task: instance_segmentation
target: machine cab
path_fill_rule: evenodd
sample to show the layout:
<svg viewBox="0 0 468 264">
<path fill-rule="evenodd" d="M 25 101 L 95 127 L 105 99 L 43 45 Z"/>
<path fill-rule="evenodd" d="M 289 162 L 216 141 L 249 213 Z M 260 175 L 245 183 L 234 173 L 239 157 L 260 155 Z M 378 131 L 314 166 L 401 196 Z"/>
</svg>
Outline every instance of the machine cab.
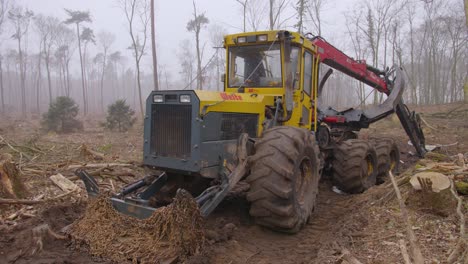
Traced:
<svg viewBox="0 0 468 264">
<path fill-rule="evenodd" d="M 314 108 L 317 95 L 318 77 L 318 61 L 316 57 L 316 48 L 309 40 L 298 33 L 285 31 L 264 31 L 229 35 L 225 37 L 226 56 L 227 60 L 224 83 L 225 93 L 243 93 L 260 94 L 274 97 L 275 104 L 270 106 L 273 108 L 277 107 L 277 99 L 281 99 L 281 114 L 285 116 L 284 124 L 299 127 L 314 129 L 314 118 L 316 110 Z"/>
</svg>

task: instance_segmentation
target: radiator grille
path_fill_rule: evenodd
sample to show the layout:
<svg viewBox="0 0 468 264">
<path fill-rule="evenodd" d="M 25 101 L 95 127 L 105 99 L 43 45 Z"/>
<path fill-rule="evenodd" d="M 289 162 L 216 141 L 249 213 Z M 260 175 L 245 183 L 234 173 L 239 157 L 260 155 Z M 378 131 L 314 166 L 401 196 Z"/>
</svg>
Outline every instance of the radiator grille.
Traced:
<svg viewBox="0 0 468 264">
<path fill-rule="evenodd" d="M 252 114 L 227 113 L 226 113 L 222 113 L 221 122 L 221 140 L 226 140 L 237 139 L 243 133 L 247 133 L 251 137 L 256 137 L 257 131 L 258 115 Z"/>
<path fill-rule="evenodd" d="M 191 131 L 192 109 L 191 105 L 174 105 L 154 104 L 152 107 L 152 116 L 153 120 L 151 134 L 151 152 L 159 156 L 179 158 L 189 158 L 191 151 Z"/>
</svg>

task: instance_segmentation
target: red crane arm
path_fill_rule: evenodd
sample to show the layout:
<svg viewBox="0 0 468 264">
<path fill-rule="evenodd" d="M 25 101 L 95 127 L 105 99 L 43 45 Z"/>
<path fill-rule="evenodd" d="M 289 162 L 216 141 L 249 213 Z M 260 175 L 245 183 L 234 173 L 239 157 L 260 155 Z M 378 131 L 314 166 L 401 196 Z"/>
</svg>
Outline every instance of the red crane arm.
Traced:
<svg viewBox="0 0 468 264">
<path fill-rule="evenodd" d="M 358 80 L 384 93 L 389 94 L 389 90 L 386 82 L 384 78 L 375 73 L 384 74 L 378 70 L 367 65 L 365 60 L 356 60 L 348 56 L 322 38 L 318 37 L 315 37 L 310 40 L 318 47 L 319 58 L 321 62 Z"/>
</svg>

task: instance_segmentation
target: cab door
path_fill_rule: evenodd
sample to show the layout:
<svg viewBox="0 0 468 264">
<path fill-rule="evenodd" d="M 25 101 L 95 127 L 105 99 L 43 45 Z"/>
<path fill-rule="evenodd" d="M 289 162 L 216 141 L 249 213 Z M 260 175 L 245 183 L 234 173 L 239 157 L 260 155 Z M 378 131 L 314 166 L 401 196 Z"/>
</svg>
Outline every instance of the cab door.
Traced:
<svg viewBox="0 0 468 264">
<path fill-rule="evenodd" d="M 315 63 L 314 57 L 312 53 L 304 49 L 303 57 L 302 84 L 301 97 L 302 107 L 301 112 L 302 110 L 301 124 L 308 129 L 313 130 L 314 128 L 312 122 L 314 118 L 313 115 L 313 106 L 312 102 L 313 98 L 314 87 L 313 83 L 314 79 L 314 61 Z"/>
</svg>

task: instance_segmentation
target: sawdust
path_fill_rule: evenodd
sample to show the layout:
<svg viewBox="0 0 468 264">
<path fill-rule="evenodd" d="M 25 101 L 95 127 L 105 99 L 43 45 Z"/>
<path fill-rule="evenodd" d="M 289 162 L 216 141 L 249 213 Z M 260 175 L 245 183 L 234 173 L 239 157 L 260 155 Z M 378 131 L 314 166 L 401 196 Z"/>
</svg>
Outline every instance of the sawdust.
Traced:
<svg viewBox="0 0 468 264">
<path fill-rule="evenodd" d="M 141 220 L 119 214 L 114 210 L 107 197 L 101 197 L 90 203 L 83 217 L 73 225 L 71 233 L 75 246 L 88 248 L 91 254 L 118 262 L 149 263 L 156 263 L 171 259 L 176 259 L 180 261 L 199 252 L 205 244 L 203 221 L 196 203 L 186 191 L 179 191 L 171 205 L 158 209 L 149 219 Z"/>
</svg>

